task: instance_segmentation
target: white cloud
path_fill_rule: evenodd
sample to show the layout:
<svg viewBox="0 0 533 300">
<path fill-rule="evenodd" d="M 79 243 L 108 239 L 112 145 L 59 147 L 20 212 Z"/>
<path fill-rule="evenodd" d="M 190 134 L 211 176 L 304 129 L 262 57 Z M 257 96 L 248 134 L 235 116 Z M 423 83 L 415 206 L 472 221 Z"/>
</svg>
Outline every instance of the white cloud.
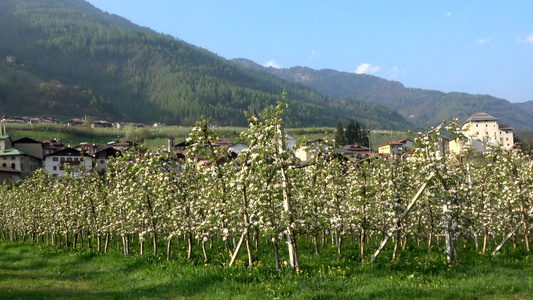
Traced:
<svg viewBox="0 0 533 300">
<path fill-rule="evenodd" d="M 517 41 L 520 42 L 524 42 L 533 44 L 533 34 L 530 34 L 529 36 L 524 39 L 523 39 L 520 37 L 517 38 Z"/>
<path fill-rule="evenodd" d="M 277 68 L 277 69 L 281 68 L 281 64 L 280 66 L 275 60 L 271 60 L 269 61 L 262 66 L 266 67 L 270 67 Z"/>
<path fill-rule="evenodd" d="M 449 17 L 451 17 L 452 13 L 451 12 L 447 12 L 446 16 Z"/>
<path fill-rule="evenodd" d="M 491 39 L 490 38 L 486 39 L 479 38 L 477 41 L 477 45 L 478 44 L 480 45 L 485 44 L 491 41 Z"/>
<path fill-rule="evenodd" d="M 390 79 L 392 79 L 396 78 L 401 75 L 404 75 L 405 73 L 405 71 L 403 70 L 401 70 L 397 67 L 395 66 L 387 72 L 386 77 Z"/>
<path fill-rule="evenodd" d="M 310 60 L 312 60 L 316 57 L 317 53 L 317 52 L 316 50 L 312 50 L 310 56 Z"/>
<path fill-rule="evenodd" d="M 356 74 L 364 74 L 375 73 L 381 70 L 378 66 L 372 66 L 372 65 L 368 63 L 364 63 L 360 65 L 359 65 L 355 71 Z"/>
</svg>

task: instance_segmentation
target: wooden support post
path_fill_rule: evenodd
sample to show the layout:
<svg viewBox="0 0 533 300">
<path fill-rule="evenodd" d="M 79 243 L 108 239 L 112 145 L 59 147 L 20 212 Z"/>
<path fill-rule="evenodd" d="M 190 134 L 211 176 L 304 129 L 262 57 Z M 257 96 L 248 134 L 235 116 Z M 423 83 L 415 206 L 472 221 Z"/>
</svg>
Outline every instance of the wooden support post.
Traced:
<svg viewBox="0 0 533 300">
<path fill-rule="evenodd" d="M 427 180 L 420 188 L 407 207 L 395 223 L 396 226 L 400 224 L 403 220 L 408 215 L 410 211 L 422 194 L 427 186 L 427 182 L 434 176 L 430 175 Z M 389 231 L 384 238 L 379 247 L 374 254 L 371 259 L 371 262 L 374 262 L 381 252 L 386 245 L 388 241 L 392 235 L 392 232 Z"/>
<path fill-rule="evenodd" d="M 524 223 L 519 223 L 514 229 L 514 230 L 508 233 L 500 244 L 496 247 L 492 253 L 492 255 L 494 255 L 500 251 L 501 249 L 510 238 L 522 227 Z M 528 215 L 529 215 L 533 214 L 533 208 L 532 208 L 528 211 Z M 527 227 L 526 230 L 527 232 Z"/>
</svg>

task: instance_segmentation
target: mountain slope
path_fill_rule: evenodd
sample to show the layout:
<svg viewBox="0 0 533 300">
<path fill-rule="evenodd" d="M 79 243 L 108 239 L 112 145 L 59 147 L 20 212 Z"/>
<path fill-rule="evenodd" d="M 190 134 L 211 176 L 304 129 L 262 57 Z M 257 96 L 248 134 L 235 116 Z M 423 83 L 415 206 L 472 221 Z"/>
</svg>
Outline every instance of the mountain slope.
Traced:
<svg viewBox="0 0 533 300">
<path fill-rule="evenodd" d="M 170 124 L 191 125 L 203 115 L 212 117 L 215 124 L 228 125 L 246 125 L 246 120 L 242 111 L 260 110 L 279 101 L 283 90 L 287 91 L 289 108 L 286 114 L 286 126 L 295 127 L 316 126 L 334 126 L 340 120 L 345 122 L 353 118 L 368 127 L 377 128 L 381 126 L 405 129 L 410 127 L 409 123 L 393 110 L 374 104 L 348 100 L 344 106 L 302 84 L 292 83 L 266 72 L 244 68 L 204 50 L 169 36 L 156 33 L 146 28 L 140 27 L 122 18 L 104 13 L 83 0 L 4 0 L 0 4 L 0 57 L 14 56 L 18 62 L 13 66 L 19 68 L 18 72 L 26 72 L 26 78 L 35 77 L 28 89 L 32 93 L 17 93 L 14 86 L 21 83 L 6 77 L 0 84 L 1 113 L 9 114 L 21 97 L 28 103 L 51 100 L 45 97 L 41 100 L 30 95 L 42 93 L 41 83 L 57 82 L 72 89 L 91 91 L 99 105 L 86 106 L 98 116 L 112 116 L 123 120 L 148 122 L 161 121 Z M 80 105 L 80 114 L 86 111 L 80 100 L 72 99 L 73 103 L 64 105 Z M 25 106 L 20 106 L 20 113 L 24 113 Z"/>
<path fill-rule="evenodd" d="M 258 70 L 263 70 L 287 80 L 304 84 L 326 95 L 338 100 L 347 97 L 369 102 L 379 103 L 395 110 L 414 124 L 423 127 L 435 126 L 443 120 L 449 120 L 453 118 L 464 120 L 475 112 L 485 112 L 498 117 L 499 121 L 520 129 L 533 130 L 533 104 L 515 105 L 505 100 L 486 95 L 474 95 L 463 93 L 445 93 L 437 91 L 407 88 L 398 82 L 390 81 L 370 75 L 341 72 L 330 70 L 315 70 L 303 67 L 295 67 L 287 69 L 266 68 L 246 59 L 238 59 L 234 61 L 241 65 Z"/>
</svg>

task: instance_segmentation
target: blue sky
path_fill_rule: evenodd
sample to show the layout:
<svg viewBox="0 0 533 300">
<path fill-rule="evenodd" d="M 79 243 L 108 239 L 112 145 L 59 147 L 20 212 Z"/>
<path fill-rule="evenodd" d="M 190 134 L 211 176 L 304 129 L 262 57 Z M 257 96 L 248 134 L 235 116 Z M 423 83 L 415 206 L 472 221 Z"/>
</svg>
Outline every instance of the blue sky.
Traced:
<svg viewBox="0 0 533 300">
<path fill-rule="evenodd" d="M 351 1 L 280 0 L 258 1 L 234 0 L 214 1 L 196 0 L 192 1 L 170 0 L 87 0 L 104 11 L 119 15 L 137 24 L 170 35 L 213 52 L 225 58 L 247 58 L 260 64 L 283 68 L 306 66 L 315 69 L 332 69 L 345 72 L 365 73 L 400 82 L 407 87 L 476 94 L 488 94 L 514 102 L 533 100 L 533 1 L 525 0 L 472 1 L 381 0 Z"/>
</svg>

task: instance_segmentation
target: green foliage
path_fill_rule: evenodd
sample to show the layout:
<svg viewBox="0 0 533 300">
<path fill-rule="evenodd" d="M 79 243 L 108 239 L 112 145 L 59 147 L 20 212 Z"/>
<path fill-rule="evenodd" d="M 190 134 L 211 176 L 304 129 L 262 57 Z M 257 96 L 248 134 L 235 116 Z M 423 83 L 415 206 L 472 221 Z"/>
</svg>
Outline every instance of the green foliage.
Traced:
<svg viewBox="0 0 533 300">
<path fill-rule="evenodd" d="M 339 121 L 336 128 L 335 135 L 335 144 L 340 146 L 346 144 L 346 137 L 344 129 L 342 123 Z"/>
<path fill-rule="evenodd" d="M 359 122 L 355 123 L 352 118 L 345 129 L 344 129 L 341 122 L 338 123 L 335 133 L 335 138 L 336 144 L 341 146 L 344 145 L 351 145 L 355 144 L 360 145 L 366 147 L 370 147 L 370 130 L 361 127 Z"/>
</svg>

